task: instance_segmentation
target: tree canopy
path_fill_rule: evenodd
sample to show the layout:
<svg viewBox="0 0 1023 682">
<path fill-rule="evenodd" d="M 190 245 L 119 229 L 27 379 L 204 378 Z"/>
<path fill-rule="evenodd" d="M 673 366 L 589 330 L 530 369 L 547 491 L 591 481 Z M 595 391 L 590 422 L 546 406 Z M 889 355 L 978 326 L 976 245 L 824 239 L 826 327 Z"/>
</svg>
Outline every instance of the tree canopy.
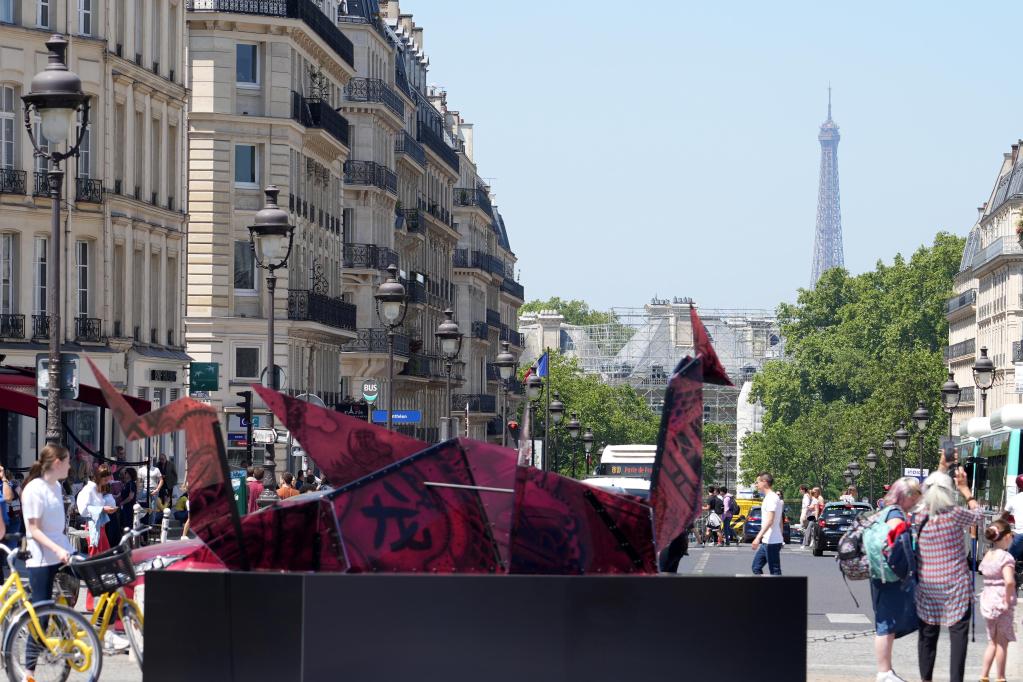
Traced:
<svg viewBox="0 0 1023 682">
<path fill-rule="evenodd" d="M 584 326 L 589 325 L 606 324 L 613 321 L 612 313 L 592 310 L 587 303 L 581 300 L 563 300 L 559 297 L 555 296 L 545 301 L 537 299 L 524 303 L 519 309 L 519 314 L 530 312 L 536 313 L 547 310 L 557 311 L 564 317 L 567 324 Z"/>
<path fill-rule="evenodd" d="M 880 458 L 875 473 L 875 492 L 897 473 L 899 454 L 887 463 L 879 446 L 903 419 L 911 430 L 910 415 L 922 400 L 933 415 L 924 436 L 924 467 L 936 464 L 938 439 L 947 432 L 948 420 L 940 405 L 940 388 L 947 375 L 942 353 L 948 337 L 945 308 L 964 247 L 964 240 L 944 232 L 937 234 L 931 246 L 919 248 L 908 261 L 899 254 L 890 265 L 879 261 L 874 270 L 853 277 L 840 268 L 825 272 L 813 290 L 800 290 L 797 304 L 780 304 L 778 312 L 788 357 L 767 363 L 754 379 L 751 400 L 759 400 L 764 407 L 763 432 L 744 436 L 740 478 L 749 485 L 758 471 L 767 470 L 775 474 L 776 484 L 789 491 L 801 483 L 821 485 L 832 498 L 844 484 L 842 473 L 853 459 L 860 464 L 859 488 L 864 491 L 869 477 L 865 457 L 871 447 Z M 916 466 L 919 452 L 916 438 L 905 454 L 906 466 Z"/>
</svg>

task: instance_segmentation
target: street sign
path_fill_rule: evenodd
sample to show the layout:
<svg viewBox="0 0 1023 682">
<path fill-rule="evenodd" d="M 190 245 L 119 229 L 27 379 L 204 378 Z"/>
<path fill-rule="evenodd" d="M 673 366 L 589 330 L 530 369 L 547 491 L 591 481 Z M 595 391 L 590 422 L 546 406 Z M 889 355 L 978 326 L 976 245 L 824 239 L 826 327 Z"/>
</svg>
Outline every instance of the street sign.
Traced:
<svg viewBox="0 0 1023 682">
<path fill-rule="evenodd" d="M 921 480 L 925 479 L 929 474 L 930 470 L 926 468 L 922 470 L 923 474 L 919 468 L 911 467 L 905 467 L 903 475 L 907 477 L 913 477 L 917 478 Z"/>
<path fill-rule="evenodd" d="M 253 434 L 253 440 L 255 443 L 266 444 L 270 444 L 276 442 L 277 438 L 277 432 L 273 429 L 254 429 Z"/>
<path fill-rule="evenodd" d="M 196 396 L 197 393 L 204 392 L 219 391 L 219 363 L 211 362 L 191 362 L 189 366 L 189 388 L 191 396 Z"/>
<path fill-rule="evenodd" d="M 242 431 L 247 429 L 248 425 L 248 421 L 243 415 L 231 414 L 228 417 L 228 431 Z M 266 415 L 254 415 L 252 418 L 252 427 L 259 428 L 263 426 Z"/>
<path fill-rule="evenodd" d="M 394 410 L 392 413 L 392 422 L 397 423 L 419 423 L 422 419 L 422 413 L 418 410 Z M 387 419 L 387 410 L 373 410 L 373 422 L 378 423 L 386 423 Z"/>
<path fill-rule="evenodd" d="M 247 447 L 248 443 L 246 439 L 246 433 L 232 433 L 228 432 L 227 437 L 229 447 L 240 448 Z"/>
<path fill-rule="evenodd" d="M 61 353 L 61 399 L 74 400 L 78 398 L 79 380 L 79 355 L 70 353 Z M 49 356 L 45 353 L 36 354 L 37 399 L 43 400 L 47 398 L 49 383 Z"/>
<path fill-rule="evenodd" d="M 246 473 L 245 469 L 236 469 L 230 471 L 230 480 L 235 501 L 240 514 L 245 514 L 247 511 L 247 494 Z"/>
<path fill-rule="evenodd" d="M 375 402 L 379 394 L 379 383 L 374 379 L 371 379 L 362 381 L 362 393 L 364 400 L 370 403 Z"/>
<path fill-rule="evenodd" d="M 276 372 L 278 387 L 277 385 L 277 390 L 284 390 L 287 385 L 287 376 L 284 370 L 279 365 L 274 365 Z M 267 369 L 264 367 L 260 375 L 260 383 L 265 387 L 269 388 L 270 384 Z"/>
</svg>

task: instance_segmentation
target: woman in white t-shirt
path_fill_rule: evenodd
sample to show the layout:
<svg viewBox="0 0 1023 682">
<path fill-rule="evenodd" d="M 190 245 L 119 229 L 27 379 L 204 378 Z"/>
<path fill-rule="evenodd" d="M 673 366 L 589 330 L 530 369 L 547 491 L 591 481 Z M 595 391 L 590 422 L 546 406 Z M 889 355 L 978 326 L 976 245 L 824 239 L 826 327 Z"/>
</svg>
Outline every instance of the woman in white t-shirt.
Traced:
<svg viewBox="0 0 1023 682">
<path fill-rule="evenodd" d="M 22 494 L 22 507 L 30 556 L 26 562 L 33 603 L 50 600 L 55 577 L 60 567 L 70 561 L 72 548 L 66 529 L 62 487 L 59 482 L 68 476 L 70 465 L 69 452 L 65 447 L 50 443 L 41 450 L 38 459 L 31 467 Z M 34 672 L 37 652 L 29 645 L 26 652 L 26 668 L 30 674 Z"/>
</svg>

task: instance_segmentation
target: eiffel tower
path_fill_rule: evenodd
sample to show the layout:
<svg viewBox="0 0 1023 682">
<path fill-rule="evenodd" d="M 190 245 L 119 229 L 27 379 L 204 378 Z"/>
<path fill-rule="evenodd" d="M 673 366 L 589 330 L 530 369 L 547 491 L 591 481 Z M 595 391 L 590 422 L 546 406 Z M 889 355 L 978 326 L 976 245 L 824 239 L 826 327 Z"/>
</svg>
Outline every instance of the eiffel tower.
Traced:
<svg viewBox="0 0 1023 682">
<path fill-rule="evenodd" d="M 838 125 L 832 120 L 831 107 L 831 86 L 828 90 L 828 119 L 821 125 L 818 137 L 821 149 L 818 203 L 812 267 L 812 276 L 811 287 L 814 287 L 822 274 L 829 269 L 844 266 L 837 153 L 840 137 Z"/>
</svg>

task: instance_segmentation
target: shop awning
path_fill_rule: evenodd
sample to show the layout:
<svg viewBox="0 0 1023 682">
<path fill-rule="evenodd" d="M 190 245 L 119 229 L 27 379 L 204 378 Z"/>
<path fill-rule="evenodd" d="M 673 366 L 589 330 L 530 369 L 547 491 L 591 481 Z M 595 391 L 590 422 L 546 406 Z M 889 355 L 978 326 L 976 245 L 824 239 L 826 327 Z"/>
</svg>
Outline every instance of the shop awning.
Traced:
<svg viewBox="0 0 1023 682">
<path fill-rule="evenodd" d="M 13 393 L 26 398 L 31 402 L 33 406 L 37 406 L 35 394 L 36 379 L 34 369 L 24 368 L 4 368 L 0 373 L 0 389 L 7 393 Z M 106 408 L 108 406 L 99 388 L 84 384 L 79 384 L 79 394 L 77 401 L 83 403 Z M 28 403 L 23 401 L 18 402 L 14 396 L 0 397 L 0 409 L 6 409 L 32 417 L 37 417 L 37 409 L 33 407 L 30 413 L 23 411 L 27 409 Z M 149 401 L 122 394 L 125 399 L 137 414 L 145 414 L 151 410 L 151 405 Z M 4 407 L 5 404 L 13 405 L 20 405 L 21 409 Z"/>
<path fill-rule="evenodd" d="M 7 388 L 0 386 L 0 410 L 11 412 L 35 419 L 38 415 L 38 402 L 34 396 Z"/>
</svg>

